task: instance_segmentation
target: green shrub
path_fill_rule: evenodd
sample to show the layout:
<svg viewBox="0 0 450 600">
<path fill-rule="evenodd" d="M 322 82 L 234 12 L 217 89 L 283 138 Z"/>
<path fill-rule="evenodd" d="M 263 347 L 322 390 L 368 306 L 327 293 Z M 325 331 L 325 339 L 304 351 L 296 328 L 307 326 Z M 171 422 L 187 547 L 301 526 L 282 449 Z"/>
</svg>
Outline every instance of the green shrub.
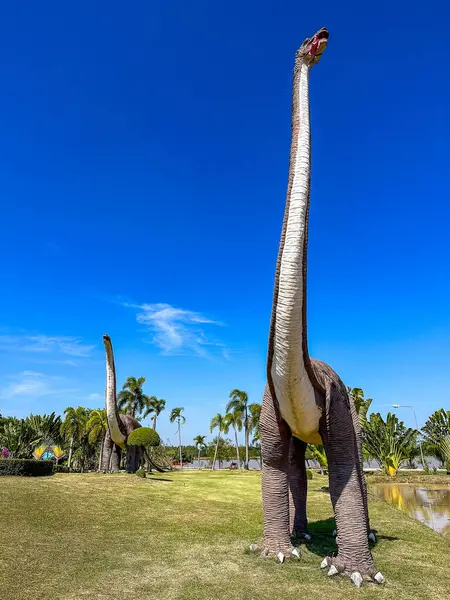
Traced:
<svg viewBox="0 0 450 600">
<path fill-rule="evenodd" d="M 56 473 L 79 473 L 81 469 L 77 469 L 72 467 L 69 469 L 68 465 L 54 464 L 53 468 L 53 472 Z"/>
<path fill-rule="evenodd" d="M 141 468 L 137 470 L 135 474 L 139 477 L 142 478 L 146 478 L 146 471 L 143 469 Z"/>
<path fill-rule="evenodd" d="M 313 472 L 309 469 L 306 470 L 307 480 L 312 480 L 313 478 Z"/>
<path fill-rule="evenodd" d="M 64 465 L 54 464 L 53 468 L 53 472 L 56 473 L 69 473 L 70 471 L 67 465 Z"/>
<path fill-rule="evenodd" d="M 131 432 L 127 440 L 127 445 L 132 446 L 154 447 L 160 445 L 160 436 L 156 431 L 151 428 L 145 427 L 139 427 Z"/>
<path fill-rule="evenodd" d="M 449 474 L 450 476 L 450 457 L 446 462 L 446 468 L 447 474 Z"/>
<path fill-rule="evenodd" d="M 21 459 L 9 458 L 11 459 L 4 459 L 0 460 L 0 476 L 45 476 L 53 474 L 53 461 Z"/>
</svg>

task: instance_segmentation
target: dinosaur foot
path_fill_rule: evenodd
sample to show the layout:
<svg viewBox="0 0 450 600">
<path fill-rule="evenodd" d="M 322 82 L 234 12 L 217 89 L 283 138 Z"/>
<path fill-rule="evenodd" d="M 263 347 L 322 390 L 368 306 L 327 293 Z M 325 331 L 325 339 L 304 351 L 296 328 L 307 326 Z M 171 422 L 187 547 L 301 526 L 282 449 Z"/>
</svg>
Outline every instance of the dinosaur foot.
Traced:
<svg viewBox="0 0 450 600">
<path fill-rule="evenodd" d="M 276 545 L 278 544 L 260 546 L 256 544 L 252 544 L 250 547 L 250 551 L 256 553 L 260 553 L 261 558 L 275 557 L 281 564 L 285 562 L 285 560 L 292 558 L 296 559 L 300 559 L 300 551 L 293 546 L 289 545 Z"/>
<path fill-rule="evenodd" d="M 324 558 L 321 564 L 321 569 L 327 569 L 327 575 L 331 577 L 337 575 L 345 575 L 349 576 L 352 582 L 357 588 L 361 587 L 364 581 L 368 581 L 379 584 L 385 583 L 385 577 L 372 566 L 368 567 L 364 565 L 357 567 L 353 564 L 351 568 L 348 568 L 344 561 L 338 557 L 328 557 Z"/>
</svg>

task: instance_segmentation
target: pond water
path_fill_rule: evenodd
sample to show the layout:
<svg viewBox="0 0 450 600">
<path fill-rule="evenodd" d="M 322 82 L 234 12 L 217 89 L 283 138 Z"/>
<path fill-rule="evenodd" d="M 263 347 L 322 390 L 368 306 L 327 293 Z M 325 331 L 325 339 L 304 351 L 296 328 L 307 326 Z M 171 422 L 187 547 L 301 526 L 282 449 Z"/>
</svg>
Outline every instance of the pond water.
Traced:
<svg viewBox="0 0 450 600">
<path fill-rule="evenodd" d="M 391 504 L 397 508 L 407 513 L 414 518 L 443 535 L 450 538 L 450 486 L 440 485 L 435 485 L 424 487 L 405 484 L 385 483 L 387 484 L 376 484 L 370 488 L 371 492 L 381 499 Z"/>
</svg>

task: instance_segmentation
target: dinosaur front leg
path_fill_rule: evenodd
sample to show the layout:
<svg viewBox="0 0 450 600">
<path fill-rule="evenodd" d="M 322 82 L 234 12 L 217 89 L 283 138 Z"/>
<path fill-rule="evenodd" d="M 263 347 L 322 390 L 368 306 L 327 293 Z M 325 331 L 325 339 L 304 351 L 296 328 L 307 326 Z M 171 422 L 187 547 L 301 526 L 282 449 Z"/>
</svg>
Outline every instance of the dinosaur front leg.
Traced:
<svg viewBox="0 0 450 600">
<path fill-rule="evenodd" d="M 335 383 L 331 382 L 327 389 L 326 410 L 326 425 L 322 428 L 321 433 L 327 455 L 329 469 L 330 493 L 336 519 L 338 552 L 336 557 L 327 557 L 322 563 L 322 567 L 329 567 L 329 575 L 344 573 L 349 575 L 355 585 L 359 588 L 365 578 L 382 583 L 385 578 L 376 570 L 369 547 L 367 531 L 368 524 L 367 507 L 364 495 L 357 443 L 351 411 L 347 398 Z"/>
<path fill-rule="evenodd" d="M 299 551 L 293 547 L 290 537 L 289 508 L 289 449 L 291 434 L 286 424 L 280 417 L 276 402 L 267 386 L 264 394 L 261 412 L 260 423 L 262 454 L 262 492 L 264 519 L 264 543 L 262 549 L 262 556 L 276 555 L 280 562 L 293 555 L 299 557 Z M 256 551 L 259 547 L 252 544 L 251 549 Z"/>
<path fill-rule="evenodd" d="M 115 444 L 113 446 L 111 458 L 111 473 L 115 473 L 119 472 L 120 468 L 121 458 L 122 453 L 120 447 Z"/>
<path fill-rule="evenodd" d="M 103 473 L 108 473 L 110 469 L 110 465 L 111 455 L 113 448 L 113 442 L 111 438 L 109 430 L 108 430 L 105 436 L 103 448 L 102 461 L 101 469 Z"/>
<path fill-rule="evenodd" d="M 292 435 L 290 444 L 289 459 L 289 495 L 290 517 L 290 531 L 293 539 L 302 539 L 309 541 L 311 538 L 308 532 L 308 525 L 306 509 L 307 493 L 307 475 L 306 470 L 305 455 L 307 444 Z"/>
</svg>

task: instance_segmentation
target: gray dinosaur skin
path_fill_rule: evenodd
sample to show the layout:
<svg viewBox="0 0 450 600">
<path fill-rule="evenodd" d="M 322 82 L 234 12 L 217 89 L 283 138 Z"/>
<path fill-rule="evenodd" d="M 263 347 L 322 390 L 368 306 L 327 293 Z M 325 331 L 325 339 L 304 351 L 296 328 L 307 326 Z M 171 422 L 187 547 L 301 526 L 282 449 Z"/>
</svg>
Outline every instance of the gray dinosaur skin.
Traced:
<svg viewBox="0 0 450 600">
<path fill-rule="evenodd" d="M 108 424 L 108 430 L 105 437 L 101 468 L 103 472 L 119 472 L 122 452 L 121 446 L 126 448 L 126 468 L 127 472 L 133 473 L 138 470 L 142 459 L 142 448 L 134 446 L 127 447 L 126 442 L 129 434 L 142 425 L 131 416 L 120 414 L 118 410 L 116 398 L 116 376 L 114 356 L 111 339 L 106 333 L 103 338 L 106 354 L 106 386 L 105 401 Z"/>
<path fill-rule="evenodd" d="M 351 404 L 345 387 L 335 372 L 326 364 L 312 360 L 312 366 L 325 391 L 324 397 L 317 394 L 317 402 L 324 407 L 324 417 L 321 423 L 320 430 L 328 460 L 331 499 L 336 518 L 338 555 L 327 559 L 328 566 L 334 565 L 339 572 L 358 572 L 373 578 L 377 572 L 374 565 L 368 542 L 369 527 L 366 492 L 360 456 L 358 426 L 355 410 Z M 298 538 L 308 533 L 306 508 L 307 484 L 305 461 L 306 444 L 292 435 L 287 424 L 281 417 L 276 399 L 269 383 L 266 388 L 263 399 L 260 424 L 263 461 L 262 485 L 264 520 L 264 553 L 277 554 L 281 552 L 285 557 L 291 556 L 293 548 L 291 537 Z"/>
<path fill-rule="evenodd" d="M 122 455 L 122 449 L 118 445 L 114 443 L 111 437 L 109 429 L 105 436 L 101 470 L 104 472 L 118 472 L 120 468 L 120 464 Z M 142 458 L 142 447 L 129 446 L 126 451 L 127 455 L 126 462 L 126 468 L 127 472 L 132 473 L 136 472 L 140 466 Z M 120 429 L 128 436 L 135 429 L 142 426 L 139 422 L 128 415 L 118 414 Z"/>
<path fill-rule="evenodd" d="M 303 277 L 302 318 L 302 362 L 312 385 L 315 404 L 321 414 L 318 430 L 326 451 L 328 461 L 330 494 L 336 520 L 338 552 L 336 556 L 326 558 L 321 565 L 330 567 L 329 574 L 345 573 L 351 575 L 352 581 L 359 587 L 365 577 L 381 583 L 385 580 L 375 567 L 369 546 L 368 536 L 370 532 L 366 487 L 362 465 L 361 431 L 354 406 L 343 383 L 337 374 L 325 363 L 309 358 L 306 333 L 306 259 L 309 194 L 308 185 L 308 204 L 305 220 L 305 241 L 302 259 L 298 266 L 298 276 Z M 261 556 L 275 554 L 282 563 L 285 558 L 299 555 L 291 541 L 308 533 L 306 509 L 307 483 L 305 464 L 306 443 L 293 436 L 290 427 L 282 417 L 272 378 L 272 368 L 276 351 L 274 340 L 277 317 L 276 310 L 280 287 L 281 259 L 284 247 L 294 173 L 295 156 L 298 150 L 294 130 L 298 125 L 298 100 L 299 70 L 306 60 L 312 65 L 317 63 L 321 56 L 310 53 L 311 45 L 328 40 L 328 33 L 324 27 L 312 38 L 305 40 L 297 53 L 293 87 L 293 131 L 286 207 L 276 271 L 272 315 L 269 338 L 267 373 L 268 382 L 263 397 L 260 424 L 262 455 L 262 489 L 264 520 L 264 543 Z"/>
</svg>

